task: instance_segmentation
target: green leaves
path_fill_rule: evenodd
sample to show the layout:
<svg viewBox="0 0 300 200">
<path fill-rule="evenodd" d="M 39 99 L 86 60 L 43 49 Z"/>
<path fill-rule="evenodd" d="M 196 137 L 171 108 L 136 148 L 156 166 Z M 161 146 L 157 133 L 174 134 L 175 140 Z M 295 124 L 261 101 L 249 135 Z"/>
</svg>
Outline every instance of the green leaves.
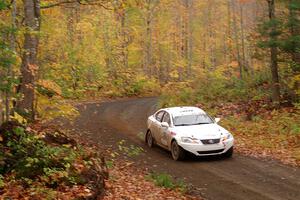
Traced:
<svg viewBox="0 0 300 200">
<path fill-rule="evenodd" d="M 0 11 L 6 9 L 8 6 L 8 1 L 6 0 L 0 0 Z"/>
<path fill-rule="evenodd" d="M 151 173 L 145 177 L 147 181 L 148 180 L 152 181 L 156 184 L 155 185 L 169 189 L 177 189 L 182 192 L 184 193 L 187 189 L 187 185 L 181 180 L 174 180 L 171 175 L 164 173 Z"/>
<path fill-rule="evenodd" d="M 39 178 L 47 184 L 53 185 L 61 183 L 65 181 L 68 183 L 76 184 L 76 176 L 79 176 L 80 171 L 77 171 L 76 167 L 74 167 L 74 163 L 83 156 L 82 152 L 74 150 L 71 146 L 50 146 L 32 133 L 26 132 L 23 127 L 15 127 L 12 132 L 6 132 L 4 136 L 5 140 L 5 143 L 2 142 L 0 147 L 1 157 L 2 158 L 0 168 L 0 186 L 1 188 L 2 174 L 4 175 L 8 172 L 14 171 L 16 178 L 24 180 L 35 180 Z M 82 160 L 84 166 L 89 168 L 92 164 L 88 161 Z"/>
<path fill-rule="evenodd" d="M 4 187 L 4 183 L 5 184 L 3 179 L 5 178 L 0 174 L 0 188 Z"/>
<path fill-rule="evenodd" d="M 292 10 L 300 10 L 300 4 L 299 0 L 290 0 L 289 3 L 288 8 Z"/>
</svg>

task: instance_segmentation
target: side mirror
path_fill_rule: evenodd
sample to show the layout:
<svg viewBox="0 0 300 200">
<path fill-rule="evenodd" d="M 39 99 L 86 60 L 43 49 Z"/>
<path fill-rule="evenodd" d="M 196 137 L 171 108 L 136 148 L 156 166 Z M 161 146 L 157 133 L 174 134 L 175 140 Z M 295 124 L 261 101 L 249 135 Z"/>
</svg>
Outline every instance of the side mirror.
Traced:
<svg viewBox="0 0 300 200">
<path fill-rule="evenodd" d="M 222 119 L 219 118 L 215 118 L 215 122 L 217 123 Z"/>
<path fill-rule="evenodd" d="M 161 126 L 165 128 L 169 128 L 169 124 L 167 122 L 163 122 L 162 121 Z"/>
</svg>

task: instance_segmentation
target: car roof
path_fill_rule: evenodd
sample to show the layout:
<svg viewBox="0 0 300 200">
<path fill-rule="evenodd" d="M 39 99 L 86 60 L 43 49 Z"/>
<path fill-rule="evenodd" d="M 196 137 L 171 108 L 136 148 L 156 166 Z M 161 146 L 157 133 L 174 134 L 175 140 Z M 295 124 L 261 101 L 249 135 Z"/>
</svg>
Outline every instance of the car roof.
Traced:
<svg viewBox="0 0 300 200">
<path fill-rule="evenodd" d="M 193 114 L 206 114 L 204 113 L 206 112 L 201 109 L 197 107 L 188 106 L 184 106 L 180 107 L 173 107 L 161 109 L 167 111 L 169 113 L 174 116 L 190 115 Z"/>
</svg>

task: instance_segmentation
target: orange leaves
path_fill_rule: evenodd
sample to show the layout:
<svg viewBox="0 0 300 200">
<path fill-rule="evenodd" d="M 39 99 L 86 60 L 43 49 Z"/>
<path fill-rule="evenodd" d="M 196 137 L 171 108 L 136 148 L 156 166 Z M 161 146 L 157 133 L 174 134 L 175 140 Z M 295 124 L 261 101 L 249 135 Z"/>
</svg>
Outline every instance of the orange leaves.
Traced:
<svg viewBox="0 0 300 200">
<path fill-rule="evenodd" d="M 28 69 L 30 73 L 34 76 L 35 76 L 39 68 L 37 65 L 33 64 L 28 64 Z"/>
<path fill-rule="evenodd" d="M 238 0 L 240 4 L 241 3 L 243 4 L 246 3 L 253 2 L 253 0 Z"/>
</svg>

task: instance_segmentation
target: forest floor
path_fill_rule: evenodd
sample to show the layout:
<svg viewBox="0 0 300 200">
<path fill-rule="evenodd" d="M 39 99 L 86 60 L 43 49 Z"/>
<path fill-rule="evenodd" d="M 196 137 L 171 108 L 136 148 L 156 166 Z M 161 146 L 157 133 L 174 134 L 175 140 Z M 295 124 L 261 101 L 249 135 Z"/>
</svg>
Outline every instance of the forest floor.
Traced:
<svg viewBox="0 0 300 200">
<path fill-rule="evenodd" d="M 110 178 L 105 182 L 106 188 L 103 200 L 112 200 L 114 199 L 119 200 L 123 199 L 130 200 L 164 200 L 168 199 L 173 200 L 201 200 L 202 198 L 189 194 L 190 190 L 185 184 L 177 185 L 175 181 L 170 177 L 164 174 L 159 175 L 151 178 L 151 172 L 148 171 L 138 166 L 136 166 L 134 162 L 130 161 L 124 161 L 117 160 L 109 170 Z"/>
</svg>

